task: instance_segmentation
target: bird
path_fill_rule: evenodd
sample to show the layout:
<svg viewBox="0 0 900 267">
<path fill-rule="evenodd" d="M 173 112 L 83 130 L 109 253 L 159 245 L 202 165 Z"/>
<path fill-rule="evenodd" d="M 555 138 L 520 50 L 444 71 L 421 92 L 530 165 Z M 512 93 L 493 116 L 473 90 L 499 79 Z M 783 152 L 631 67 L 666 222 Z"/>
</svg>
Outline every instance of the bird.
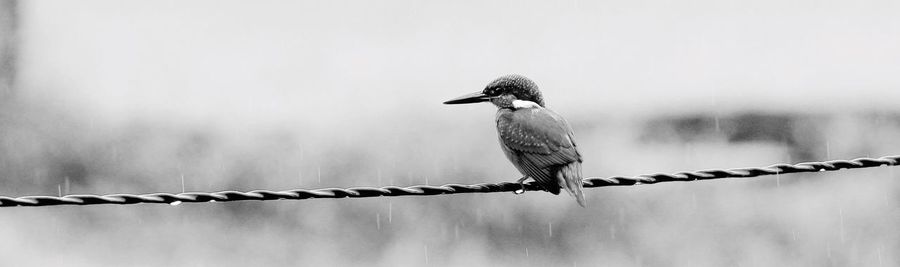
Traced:
<svg viewBox="0 0 900 267">
<path fill-rule="evenodd" d="M 517 182 L 524 187 L 524 182 L 530 177 L 543 189 L 557 196 L 563 188 L 575 198 L 580 206 L 585 207 L 582 176 L 582 156 L 577 147 L 573 129 L 564 118 L 548 108 L 536 83 L 524 76 L 516 74 L 508 74 L 500 77 L 490 82 L 483 90 L 465 95 L 443 102 L 447 105 L 492 102 L 498 109 L 496 116 L 496 126 L 500 145 L 506 157 L 523 176 Z"/>
</svg>

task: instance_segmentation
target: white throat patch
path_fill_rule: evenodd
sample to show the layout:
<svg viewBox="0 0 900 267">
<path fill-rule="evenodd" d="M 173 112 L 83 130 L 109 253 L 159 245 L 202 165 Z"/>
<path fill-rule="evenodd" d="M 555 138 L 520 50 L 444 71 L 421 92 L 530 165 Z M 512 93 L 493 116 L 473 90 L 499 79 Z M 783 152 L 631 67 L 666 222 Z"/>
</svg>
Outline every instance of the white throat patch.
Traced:
<svg viewBox="0 0 900 267">
<path fill-rule="evenodd" d="M 541 108 L 539 107 L 541 106 L 534 102 L 521 100 L 513 100 L 512 103 L 514 109 L 536 108 Z"/>
</svg>

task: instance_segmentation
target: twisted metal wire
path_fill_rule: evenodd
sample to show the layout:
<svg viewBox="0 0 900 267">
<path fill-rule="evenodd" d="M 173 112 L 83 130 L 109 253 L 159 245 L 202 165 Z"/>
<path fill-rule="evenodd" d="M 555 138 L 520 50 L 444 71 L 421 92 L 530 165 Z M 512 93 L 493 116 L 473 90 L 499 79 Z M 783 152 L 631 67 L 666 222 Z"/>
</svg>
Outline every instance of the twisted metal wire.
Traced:
<svg viewBox="0 0 900 267">
<path fill-rule="evenodd" d="M 0 207 L 27 206 L 118 204 L 156 203 L 176 205 L 182 203 L 243 201 L 244 200 L 296 200 L 320 198 L 353 198 L 403 196 L 423 196 L 449 194 L 475 193 L 513 192 L 522 190 L 521 184 L 511 182 L 503 182 L 495 184 L 484 183 L 471 185 L 449 184 L 439 186 L 419 185 L 404 187 L 391 186 L 379 187 L 328 188 L 320 189 L 296 189 L 280 191 L 256 190 L 245 192 L 234 191 L 208 192 L 187 192 L 178 194 L 164 193 L 156 193 L 136 195 L 130 194 L 49 196 L 0 197 Z M 660 173 L 640 175 L 632 177 L 615 176 L 606 178 L 598 177 L 591 177 L 584 179 L 584 188 L 611 186 L 625 186 L 641 184 L 651 184 L 663 182 L 705 180 L 725 178 L 745 178 L 769 175 L 840 170 L 900 165 L 900 155 L 877 158 L 859 158 L 851 160 L 836 160 L 821 162 L 810 162 L 794 164 L 777 164 L 760 168 L 737 168 L 721 170 L 704 170 L 671 174 Z M 524 185 L 526 191 L 543 191 L 538 185 L 532 182 Z"/>
</svg>

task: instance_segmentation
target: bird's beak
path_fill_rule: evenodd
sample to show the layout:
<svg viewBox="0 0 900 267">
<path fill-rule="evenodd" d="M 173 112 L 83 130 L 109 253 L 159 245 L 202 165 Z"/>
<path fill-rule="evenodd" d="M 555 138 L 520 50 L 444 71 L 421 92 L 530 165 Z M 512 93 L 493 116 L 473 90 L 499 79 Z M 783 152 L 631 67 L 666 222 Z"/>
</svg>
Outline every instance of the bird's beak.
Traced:
<svg viewBox="0 0 900 267">
<path fill-rule="evenodd" d="M 479 91 L 477 92 L 465 95 L 443 102 L 443 104 L 464 104 L 484 102 L 490 101 L 492 97 L 486 95 Z"/>
</svg>

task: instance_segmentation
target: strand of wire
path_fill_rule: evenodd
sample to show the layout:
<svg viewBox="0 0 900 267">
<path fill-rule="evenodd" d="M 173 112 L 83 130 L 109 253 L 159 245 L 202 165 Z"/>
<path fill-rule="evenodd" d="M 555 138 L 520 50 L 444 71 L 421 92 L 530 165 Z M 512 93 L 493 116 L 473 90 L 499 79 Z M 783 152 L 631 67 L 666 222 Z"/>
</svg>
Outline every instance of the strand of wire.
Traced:
<svg viewBox="0 0 900 267">
<path fill-rule="evenodd" d="M 296 189 L 280 191 L 256 190 L 245 192 L 234 191 L 169 193 L 90 195 L 42 196 L 7 197 L 0 195 L 0 207 L 27 206 L 46 206 L 67 205 L 128 204 L 149 203 L 166 204 L 223 202 L 251 200 L 297 200 L 323 198 L 352 198 L 443 195 L 449 194 L 511 192 L 522 191 L 522 185 L 512 182 L 503 182 L 494 184 L 487 183 L 467 185 L 457 184 L 449 184 L 437 186 L 419 185 L 404 187 L 395 186 L 309 189 Z M 794 164 L 777 164 L 766 167 L 725 169 L 721 170 L 704 170 L 671 174 L 661 173 L 640 175 L 631 177 L 616 176 L 612 177 L 591 177 L 584 179 L 584 188 L 611 186 L 625 186 L 666 182 L 705 180 L 728 178 L 748 178 L 769 175 L 828 171 L 900 165 L 900 155 L 877 158 L 859 158 L 851 160 L 837 160 L 821 162 L 810 162 Z M 525 191 L 543 191 L 538 185 L 532 182 L 524 184 Z"/>
</svg>

